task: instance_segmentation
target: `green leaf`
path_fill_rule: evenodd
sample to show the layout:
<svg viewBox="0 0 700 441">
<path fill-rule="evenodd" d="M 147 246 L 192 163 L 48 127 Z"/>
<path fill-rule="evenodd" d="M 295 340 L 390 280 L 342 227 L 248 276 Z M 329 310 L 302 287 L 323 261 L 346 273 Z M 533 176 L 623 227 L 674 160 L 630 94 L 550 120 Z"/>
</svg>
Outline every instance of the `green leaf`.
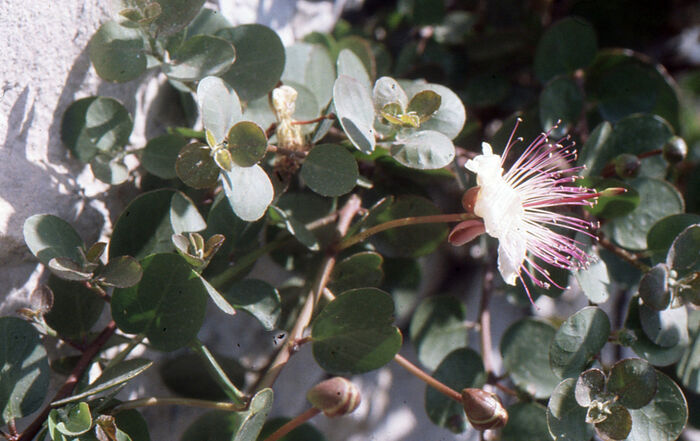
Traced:
<svg viewBox="0 0 700 441">
<path fill-rule="evenodd" d="M 399 113 L 404 113 L 408 105 L 408 97 L 399 83 L 393 78 L 384 76 L 380 78 L 375 82 L 372 93 L 375 109 L 380 110 L 385 109 L 386 106 L 393 105 L 397 106 Z"/>
<path fill-rule="evenodd" d="M 684 277 L 695 272 L 700 272 L 700 224 L 695 224 L 684 229 L 675 239 L 669 250 L 667 257 L 667 265 L 677 273 L 678 277 Z"/>
<path fill-rule="evenodd" d="M 65 257 L 77 262 L 81 262 L 81 255 L 79 251 L 84 245 L 82 240 L 72 226 L 63 220 L 55 216 L 47 214 L 38 214 L 30 217 L 25 221 L 23 228 L 23 234 L 25 242 L 30 250 L 44 265 L 48 265 L 50 260 L 57 257 Z"/>
<path fill-rule="evenodd" d="M 337 263 L 332 271 L 328 285 L 329 289 L 333 292 L 338 293 L 344 292 L 351 289 L 369 287 L 379 287 L 384 275 L 382 268 L 384 259 L 380 254 L 369 251 L 357 253 L 345 258 Z"/>
<path fill-rule="evenodd" d="M 613 219 L 610 223 L 614 240 L 620 245 L 626 248 L 636 250 L 642 250 L 647 248 L 646 236 L 652 225 L 662 218 L 668 215 L 683 212 L 684 204 L 682 197 L 672 185 L 665 181 L 642 177 L 629 181 L 630 185 L 638 191 L 640 196 L 640 202 L 636 209 L 627 215 Z"/>
<path fill-rule="evenodd" d="M 596 248 L 591 247 L 586 251 L 593 263 L 586 268 L 574 271 L 574 275 L 582 291 L 591 302 L 598 304 L 604 303 L 609 299 L 612 286 L 609 270 L 605 261 L 601 259 Z M 578 235 L 576 240 L 585 240 Z"/>
<path fill-rule="evenodd" d="M 415 310 L 410 325 L 410 338 L 415 346 L 420 362 L 429 369 L 434 370 L 449 353 L 456 349 L 468 347 L 468 333 L 465 326 L 466 316 L 466 309 L 463 303 L 453 296 L 438 296 L 425 298 Z"/>
<path fill-rule="evenodd" d="M 39 409 L 48 392 L 49 384 L 49 367 L 46 351 L 41 342 L 39 334 L 32 325 L 20 319 L 13 317 L 0 317 L 0 347 L 4 348 L 0 354 L 0 411 L 0 425 L 4 425 L 11 421 L 28 415 Z"/>
<path fill-rule="evenodd" d="M 249 101 L 264 96 L 276 86 L 282 75 L 285 65 L 285 52 L 284 47 L 277 33 L 268 27 L 257 24 L 245 24 L 231 28 L 220 30 L 216 35 L 231 42 L 237 50 L 237 58 L 235 64 L 221 77 L 238 92 L 242 101 Z"/>
<path fill-rule="evenodd" d="M 242 412 L 216 411 L 210 411 L 197 418 L 193 423 L 189 425 L 183 434 L 180 441 L 200 441 L 204 440 L 211 441 L 231 441 L 237 430 L 240 426 L 246 414 Z"/>
<path fill-rule="evenodd" d="M 188 344 L 197 334 L 203 322 L 206 303 L 207 292 L 200 279 L 183 258 L 175 254 L 154 254 L 142 260 L 144 273 L 141 281 L 135 287 L 115 289 L 112 299 L 112 315 L 120 330 L 129 333 L 145 333 L 154 349 L 165 351 L 172 351 Z"/>
<path fill-rule="evenodd" d="M 89 281 L 92 277 L 92 270 L 95 268 L 90 268 L 86 269 L 81 265 L 65 257 L 58 257 L 50 259 L 48 266 L 49 270 L 55 275 L 65 280 L 78 281 Z"/>
<path fill-rule="evenodd" d="M 556 332 L 552 341 L 549 354 L 551 370 L 561 378 L 575 378 L 601 349 L 607 342 L 610 331 L 610 321 L 604 311 L 599 308 L 590 306 L 582 309 L 567 318 Z"/>
<path fill-rule="evenodd" d="M 152 253 L 173 251 L 174 247 L 171 241 L 171 236 L 176 233 L 199 231 L 205 228 L 206 224 L 191 200 L 187 196 L 180 192 L 168 189 L 161 189 L 142 194 L 132 201 L 121 214 L 115 224 L 109 249 L 109 258 L 126 255 L 140 259 Z"/>
<path fill-rule="evenodd" d="M 113 21 L 104 22 L 92 37 L 88 46 L 88 55 L 99 76 L 107 81 L 126 82 L 132 80 L 140 76 L 147 69 L 147 60 L 145 44 L 141 32 L 137 29 L 123 26 Z"/>
<path fill-rule="evenodd" d="M 579 174 L 586 177 L 595 175 L 592 171 L 593 165 L 598 161 L 598 157 L 607 145 L 612 133 L 612 126 L 608 121 L 604 121 L 595 127 L 579 152 L 579 158 L 577 162 L 577 166 L 586 166 Z M 599 174 L 604 165 L 601 160 Z"/>
<path fill-rule="evenodd" d="M 481 357 L 474 350 L 467 348 L 461 348 L 449 353 L 436 368 L 433 374 L 434 378 L 455 390 L 460 391 L 465 388 L 480 388 L 486 383 L 486 375 Z M 425 396 L 425 407 L 427 415 L 434 424 L 445 428 L 455 433 L 463 433 L 467 427 L 467 420 L 463 406 L 442 394 L 431 387 L 427 385 Z"/>
<path fill-rule="evenodd" d="M 421 122 L 427 121 L 429 119 L 437 112 L 441 105 L 441 97 L 435 92 L 431 90 L 424 90 L 419 92 L 411 98 L 407 108 L 407 112 L 415 112 L 419 117 Z"/>
<path fill-rule="evenodd" d="M 293 430 L 279 439 L 279 441 L 326 441 L 326 439 L 322 433 L 312 425 L 309 423 L 305 423 L 298 426 Z M 278 429 L 291 420 L 290 418 L 278 417 L 269 420 L 265 423 L 262 430 L 257 440 L 263 441 L 265 440 Z"/>
<path fill-rule="evenodd" d="M 511 82 L 505 75 L 496 73 L 485 72 L 472 76 L 467 80 L 463 96 L 467 105 L 473 108 L 478 108 L 489 107 L 497 105 L 510 96 L 512 88 Z"/>
<path fill-rule="evenodd" d="M 286 48 L 285 65 L 281 80 L 286 84 L 290 82 L 301 84 L 310 89 L 315 96 L 321 108 L 325 108 L 328 104 L 332 97 L 333 91 L 333 86 L 336 76 L 335 69 L 327 49 L 320 45 L 304 43 L 297 43 Z"/>
<path fill-rule="evenodd" d="M 337 117 L 344 131 L 354 146 L 364 153 L 368 154 L 374 151 L 376 140 L 373 126 L 375 114 L 373 103 L 368 87 L 361 82 L 347 75 L 339 75 L 334 84 L 333 91 L 334 104 L 336 109 Z"/>
<path fill-rule="evenodd" d="M 545 82 L 558 74 L 570 74 L 577 70 L 588 67 L 594 60 L 597 50 L 597 41 L 594 27 L 587 21 L 579 17 L 568 17 L 553 24 L 543 35 L 537 45 L 533 67 L 536 75 L 540 81 Z"/>
<path fill-rule="evenodd" d="M 292 116 L 294 120 L 301 121 L 306 121 L 314 119 L 320 116 L 322 110 L 316 97 L 310 88 L 304 85 L 290 81 L 284 84 L 296 90 L 298 95 L 295 104 L 295 110 Z M 303 135 L 310 135 L 314 131 L 318 124 L 314 123 L 315 124 L 302 124 L 300 127 Z"/>
<path fill-rule="evenodd" d="M 584 96 L 582 91 L 573 80 L 567 77 L 557 77 L 548 83 L 540 94 L 539 105 L 539 114 L 542 127 L 545 131 L 552 130 L 551 137 L 561 137 L 568 133 L 572 127 L 576 125 L 583 109 Z"/>
<path fill-rule="evenodd" d="M 153 362 L 146 359 L 137 358 L 123 361 L 104 370 L 101 375 L 85 388 L 70 397 L 52 402 L 52 406 L 56 407 L 69 403 L 81 400 L 118 386 L 134 378 L 142 373 L 152 366 Z"/>
<path fill-rule="evenodd" d="M 115 415 L 115 422 L 120 430 L 128 434 L 132 441 L 150 441 L 147 423 L 141 414 L 135 409 L 125 410 L 121 411 Z"/>
<path fill-rule="evenodd" d="M 639 409 L 630 410 L 632 421 L 632 428 L 628 440 L 633 441 L 672 441 L 677 439 L 685 427 L 688 416 L 688 409 L 685 398 L 679 387 L 667 375 L 657 371 L 657 390 L 656 394 L 650 403 Z"/>
<path fill-rule="evenodd" d="M 97 277 L 98 281 L 105 285 L 123 288 L 129 287 L 138 283 L 142 276 L 142 270 L 137 260 L 129 256 L 122 256 L 111 259 Z"/>
<path fill-rule="evenodd" d="M 629 345 L 636 354 L 644 358 L 652 364 L 656 366 L 665 366 L 673 364 L 680 359 L 688 345 L 688 340 L 681 339 L 677 345 L 673 347 L 663 347 L 653 343 L 642 329 L 640 321 L 640 306 L 638 297 L 633 297 L 630 301 L 628 312 L 625 321 L 624 327 L 632 333 L 633 340 Z"/>
<path fill-rule="evenodd" d="M 301 171 L 301 177 L 314 192 L 330 197 L 340 196 L 349 192 L 354 188 L 359 175 L 357 162 L 351 153 L 345 148 L 335 144 L 321 144 L 314 147 L 305 159 Z"/>
<path fill-rule="evenodd" d="M 319 313 L 312 325 L 313 353 L 316 360 L 323 369 L 334 374 L 353 374 L 367 372 L 378 368 L 391 361 L 400 348 L 402 339 L 399 329 L 392 325 L 393 321 L 394 307 L 391 297 L 385 292 L 375 288 L 362 288 L 344 292 L 338 296 Z"/>
<path fill-rule="evenodd" d="M 392 144 L 390 150 L 392 157 L 405 166 L 422 170 L 436 169 L 444 167 L 453 161 L 455 154 L 455 148 L 450 139 L 442 133 L 431 130 L 423 130 L 415 132 L 404 138 L 398 138 L 396 142 Z"/>
<path fill-rule="evenodd" d="M 371 79 L 366 67 L 360 58 L 350 49 L 342 49 L 338 55 L 336 66 L 338 76 L 342 75 L 350 77 L 358 81 L 363 87 L 367 89 L 371 88 Z"/>
<path fill-rule="evenodd" d="M 158 29 L 158 35 L 165 36 L 174 34 L 183 28 L 195 18 L 204 4 L 206 0 L 157 0 L 161 7 L 161 13 L 154 23 Z"/>
<path fill-rule="evenodd" d="M 166 387 L 178 395 L 190 398 L 219 401 L 228 399 L 227 394 L 217 382 L 208 374 L 206 365 L 200 356 L 190 353 L 178 355 L 174 358 L 166 360 L 159 368 L 160 375 Z M 216 355 L 216 361 L 223 369 L 226 375 L 236 387 L 243 387 L 245 383 L 245 368 L 235 359 Z"/>
<path fill-rule="evenodd" d="M 261 430 L 271 410 L 273 399 L 273 393 L 272 389 L 266 388 L 256 393 L 249 406 L 249 410 L 244 414 L 244 418 L 239 427 L 235 437 L 232 441 L 256 441 Z"/>
<path fill-rule="evenodd" d="M 53 294 L 53 305 L 50 311 L 44 316 L 46 323 L 60 335 L 66 337 L 80 340 L 86 338 L 100 316 L 105 304 L 104 300 L 82 283 L 67 281 L 55 276 L 51 276 L 47 283 Z"/>
<path fill-rule="evenodd" d="M 532 394 L 537 398 L 545 398 L 549 396 L 559 382 L 559 380 L 550 368 L 549 357 L 549 350 L 555 334 L 555 330 L 551 325 L 532 319 L 527 318 L 520 320 L 509 327 L 503 336 L 500 345 L 504 368 L 509 374 L 515 384 Z"/>
<path fill-rule="evenodd" d="M 274 189 L 270 180 L 266 172 L 258 165 L 254 165 L 250 167 L 240 167 L 233 164 L 231 172 L 221 172 L 221 179 L 224 191 L 235 214 L 245 221 L 254 221 L 260 219 L 265 213 L 274 196 Z"/>
<path fill-rule="evenodd" d="M 246 279 L 234 283 L 224 294 L 227 301 L 238 309 L 246 311 L 259 321 L 266 331 L 270 331 L 276 328 L 281 314 L 281 301 L 278 291 L 268 283 L 261 280 L 253 279 Z"/>
<path fill-rule="evenodd" d="M 265 155 L 267 148 L 267 139 L 262 128 L 256 124 L 250 121 L 241 121 L 231 127 L 228 133 L 228 147 L 231 152 L 232 159 L 239 167 L 249 167 L 259 162 Z"/>
<path fill-rule="evenodd" d="M 677 86 L 662 66 L 654 63 L 645 55 L 632 52 L 628 49 L 608 49 L 599 51 L 594 64 L 587 70 L 585 88 L 590 99 L 597 103 L 600 115 L 608 121 L 615 122 L 628 115 L 639 113 L 649 113 L 658 115 L 671 123 L 674 128 L 679 129 L 679 101 L 676 90 Z"/>
<path fill-rule="evenodd" d="M 179 153 L 175 165 L 175 170 L 178 177 L 188 186 L 198 189 L 212 188 L 216 184 L 221 170 L 211 156 L 211 149 L 199 143 L 192 143 L 182 148 Z"/>
<path fill-rule="evenodd" d="M 507 410 L 509 417 L 507 424 L 501 431 L 501 441 L 546 441 L 552 439 L 548 429 L 547 423 L 546 408 L 538 403 L 532 402 L 521 402 L 510 406 Z"/>
<path fill-rule="evenodd" d="M 376 77 L 376 62 L 370 41 L 356 35 L 349 35 L 338 40 L 337 45 L 338 54 L 339 53 L 346 49 L 352 51 L 353 54 L 360 59 L 365 68 L 365 69 L 369 76 L 370 82 Z"/>
<path fill-rule="evenodd" d="M 97 154 L 90 162 L 90 167 L 93 174 L 96 178 L 105 183 L 111 185 L 118 185 L 126 181 L 129 175 L 128 169 L 121 159 L 114 159 L 107 155 Z"/>
<path fill-rule="evenodd" d="M 596 431 L 600 437 L 604 439 L 621 440 L 628 439 L 632 424 L 631 416 L 628 410 L 623 406 L 617 403 L 611 403 L 607 409 L 609 413 L 604 420 L 595 424 Z"/>
<path fill-rule="evenodd" d="M 682 341 L 688 341 L 688 316 L 686 308 L 684 306 L 660 310 L 655 310 L 644 304 L 639 306 L 640 321 L 643 330 L 649 339 L 656 344 L 663 347 L 673 347 L 677 345 Z"/>
<path fill-rule="evenodd" d="M 185 41 L 171 56 L 171 61 L 164 63 L 162 67 L 164 73 L 171 79 L 184 82 L 190 82 L 197 81 L 209 75 L 219 75 L 226 71 L 234 62 L 236 53 L 232 44 L 225 39 L 208 35 L 196 35 Z"/>
<path fill-rule="evenodd" d="M 92 424 L 92 418 L 89 406 L 86 402 L 82 402 L 75 405 L 71 405 L 66 409 L 52 409 L 49 415 L 48 420 L 49 431 L 54 440 L 62 438 L 57 433 L 71 437 L 83 434 L 91 428 Z"/>
<path fill-rule="evenodd" d="M 560 383 L 553 391 L 548 403 L 546 416 L 550 434 L 557 440 L 578 441 L 589 441 L 593 435 L 593 431 L 590 425 L 585 424 L 587 409 L 579 405 L 575 397 L 576 379 L 572 378 L 567 378 Z"/>
<path fill-rule="evenodd" d="M 607 391 L 618 396 L 618 402 L 629 409 L 638 409 L 648 404 L 655 394 L 657 389 L 657 376 L 656 371 L 645 359 L 625 359 L 616 363 L 611 370 L 607 383 Z"/>
<path fill-rule="evenodd" d="M 133 121 L 127 109 L 115 99 L 106 97 L 88 97 L 73 102 L 64 112 L 61 124 L 61 139 L 63 143 L 71 152 L 76 157 L 83 162 L 89 162 L 100 153 L 110 154 L 126 145 L 133 127 Z"/>
<path fill-rule="evenodd" d="M 680 213 L 682 214 L 671 215 L 663 218 L 658 221 L 652 226 L 647 235 L 647 243 L 649 251 L 652 253 L 652 262 L 657 263 L 666 262 L 667 253 L 676 237 L 686 228 L 691 225 L 700 223 L 700 215 L 689 213 Z"/>
<path fill-rule="evenodd" d="M 432 91 L 439 95 L 441 99 L 439 109 L 426 121 L 421 123 L 420 130 L 430 130 L 439 132 L 451 139 L 456 138 L 462 130 L 466 119 L 466 111 L 464 105 L 459 97 L 450 89 L 439 84 L 425 83 L 421 81 L 416 81 L 403 85 L 408 96 L 414 96 L 424 91 Z"/>
<path fill-rule="evenodd" d="M 204 127 L 211 132 L 217 144 L 222 143 L 233 124 L 241 119 L 242 115 L 241 104 L 236 91 L 226 82 L 218 77 L 206 77 L 199 82 L 196 93 L 197 101 L 201 114 Z"/>
<path fill-rule="evenodd" d="M 659 311 L 666 309 L 669 305 L 671 300 L 671 293 L 668 282 L 669 273 L 669 269 L 666 264 L 660 263 L 653 267 L 646 273 L 642 277 L 640 281 L 638 290 L 639 294 L 645 305 Z"/>
<path fill-rule="evenodd" d="M 303 245 L 311 251 L 320 251 L 320 245 L 318 239 L 315 234 L 308 230 L 304 224 L 294 217 L 290 215 L 279 207 L 271 206 L 268 212 L 271 219 L 279 218 L 288 232 L 292 235 Z"/>
<path fill-rule="evenodd" d="M 574 393 L 576 402 L 583 407 L 589 407 L 593 401 L 605 401 L 606 397 L 605 386 L 607 379 L 604 373 L 599 369 L 594 368 L 583 372 L 579 376 L 576 381 Z"/>
<path fill-rule="evenodd" d="M 433 252 L 446 238 L 448 230 L 445 224 L 435 223 L 437 224 L 428 224 L 414 225 L 387 230 L 372 237 L 372 242 L 377 248 L 379 252 L 389 257 L 419 257 Z M 435 215 L 440 214 L 438 208 L 429 200 L 419 196 L 411 195 L 402 195 L 393 202 L 388 209 L 384 210 L 376 216 L 375 224 L 379 224 L 397 219 L 416 216 Z"/>
</svg>

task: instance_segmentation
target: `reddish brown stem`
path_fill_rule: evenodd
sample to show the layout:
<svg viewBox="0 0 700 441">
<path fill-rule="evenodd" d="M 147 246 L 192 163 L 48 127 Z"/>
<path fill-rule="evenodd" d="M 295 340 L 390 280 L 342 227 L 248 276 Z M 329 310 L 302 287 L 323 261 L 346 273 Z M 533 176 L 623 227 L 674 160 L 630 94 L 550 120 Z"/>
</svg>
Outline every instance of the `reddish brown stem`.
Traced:
<svg viewBox="0 0 700 441">
<path fill-rule="evenodd" d="M 51 402 L 68 397 L 90 364 L 93 358 L 98 354 L 102 347 L 114 333 L 116 329 L 115 321 L 111 321 L 84 351 L 71 373 L 62 386 L 55 395 Z M 44 422 L 48 416 L 52 407 L 49 403 L 23 432 L 18 436 L 17 441 L 29 441 L 33 439 L 39 431 Z"/>
<path fill-rule="evenodd" d="M 274 153 L 279 153 L 287 156 L 291 156 L 299 158 L 305 158 L 308 154 L 308 152 L 288 149 L 273 145 L 268 145 L 267 148 L 268 151 Z"/>
<path fill-rule="evenodd" d="M 300 121 L 292 121 L 291 125 L 300 125 L 311 124 L 319 122 L 326 119 L 335 119 L 336 117 L 333 113 L 325 115 L 310 120 Z"/>
<path fill-rule="evenodd" d="M 266 438 L 264 441 L 277 441 L 299 426 L 312 418 L 317 415 L 322 411 L 316 408 L 310 408 L 298 416 L 291 420 L 286 423 Z"/>
<path fill-rule="evenodd" d="M 650 267 L 643 263 L 644 262 L 639 261 L 638 257 L 613 243 L 608 239 L 601 235 L 599 238 L 599 244 L 605 248 L 612 252 L 623 260 L 640 270 L 646 272 L 650 270 Z"/>
<path fill-rule="evenodd" d="M 462 398 L 460 393 L 439 381 L 426 373 L 402 356 L 398 354 L 394 356 L 394 361 L 418 378 L 441 393 L 457 402 L 462 403 Z"/>
</svg>

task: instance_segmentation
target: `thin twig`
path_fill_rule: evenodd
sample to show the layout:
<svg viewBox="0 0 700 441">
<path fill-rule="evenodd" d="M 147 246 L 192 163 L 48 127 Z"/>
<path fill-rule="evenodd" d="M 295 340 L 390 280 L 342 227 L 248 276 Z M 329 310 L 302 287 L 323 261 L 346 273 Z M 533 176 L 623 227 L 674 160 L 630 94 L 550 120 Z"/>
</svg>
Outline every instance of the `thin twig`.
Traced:
<svg viewBox="0 0 700 441">
<path fill-rule="evenodd" d="M 294 150 L 277 146 L 270 144 L 267 147 L 267 152 L 278 153 L 288 156 L 291 156 L 304 159 L 309 153 L 305 151 Z"/>
<path fill-rule="evenodd" d="M 326 119 L 335 119 L 336 115 L 331 113 L 331 114 L 324 115 L 310 120 L 300 121 L 292 121 L 291 125 L 300 125 L 313 124 L 322 121 Z"/>
<path fill-rule="evenodd" d="M 317 415 L 321 412 L 319 409 L 312 407 L 288 422 L 283 425 L 265 439 L 264 441 L 277 441 L 299 426 L 312 418 Z"/>
<path fill-rule="evenodd" d="M 395 354 L 394 361 L 418 378 L 441 393 L 457 402 L 462 403 L 462 398 L 460 393 L 439 381 L 426 373 L 399 354 Z"/>
<path fill-rule="evenodd" d="M 122 402 L 115 407 L 114 412 L 144 407 L 176 405 L 202 408 L 237 412 L 245 410 L 246 406 L 242 404 L 236 404 L 228 402 L 218 402 L 199 399 L 176 397 L 150 397 Z"/>
<path fill-rule="evenodd" d="M 613 253 L 620 258 L 643 272 L 648 272 L 651 268 L 645 264 L 638 259 L 638 257 L 624 249 L 616 245 L 606 238 L 599 234 L 599 244 Z"/>
</svg>

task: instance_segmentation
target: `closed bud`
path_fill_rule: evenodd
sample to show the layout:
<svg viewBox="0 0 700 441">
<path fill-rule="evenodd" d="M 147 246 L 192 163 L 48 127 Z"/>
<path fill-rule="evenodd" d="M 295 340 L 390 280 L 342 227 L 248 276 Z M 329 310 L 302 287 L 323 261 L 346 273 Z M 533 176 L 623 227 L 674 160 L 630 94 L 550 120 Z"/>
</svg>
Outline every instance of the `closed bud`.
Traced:
<svg viewBox="0 0 700 441">
<path fill-rule="evenodd" d="M 508 422 L 508 415 L 499 398 L 497 395 L 478 388 L 467 388 L 462 390 L 462 401 L 466 416 L 470 424 L 476 429 L 481 431 L 495 429 L 503 427 Z"/>
<path fill-rule="evenodd" d="M 685 159 L 688 150 L 686 142 L 681 137 L 675 136 L 669 140 L 663 147 L 662 153 L 665 160 L 672 164 L 677 163 Z"/>
<path fill-rule="evenodd" d="M 345 378 L 339 377 L 334 377 L 321 382 L 309 390 L 307 397 L 314 407 L 322 411 L 328 417 L 341 416 L 353 412 L 359 405 L 361 401 L 360 392 L 354 384 Z"/>
<path fill-rule="evenodd" d="M 474 214 L 474 208 L 480 188 L 478 185 L 467 190 L 464 194 L 462 198 L 462 203 L 463 207 L 468 214 Z"/>
<path fill-rule="evenodd" d="M 627 153 L 619 154 L 613 161 L 615 167 L 615 171 L 618 177 L 623 178 L 630 178 L 635 177 L 638 175 L 641 162 L 639 158 L 635 155 Z"/>
</svg>

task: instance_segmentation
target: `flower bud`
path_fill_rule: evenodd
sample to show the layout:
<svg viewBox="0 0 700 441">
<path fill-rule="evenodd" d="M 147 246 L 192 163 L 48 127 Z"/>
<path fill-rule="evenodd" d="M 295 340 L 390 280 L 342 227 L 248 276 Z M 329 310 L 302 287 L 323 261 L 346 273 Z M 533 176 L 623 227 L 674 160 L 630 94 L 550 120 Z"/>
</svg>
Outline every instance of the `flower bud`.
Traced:
<svg viewBox="0 0 700 441">
<path fill-rule="evenodd" d="M 474 207 L 476 203 L 480 188 L 479 186 L 474 186 L 476 187 L 469 188 L 464 194 L 462 198 L 462 203 L 463 207 L 468 214 L 473 214 Z"/>
<path fill-rule="evenodd" d="M 341 416 L 353 412 L 359 405 L 361 401 L 360 392 L 354 384 L 345 378 L 339 377 L 334 377 L 319 383 L 309 390 L 307 394 L 307 399 L 311 402 L 313 406 L 322 411 L 328 417 Z"/>
<path fill-rule="evenodd" d="M 617 175 L 621 178 L 632 178 L 638 175 L 641 162 L 639 158 L 635 155 L 627 153 L 619 154 L 613 161 L 615 167 L 615 171 Z"/>
<path fill-rule="evenodd" d="M 462 390 L 462 401 L 466 416 L 470 424 L 476 429 L 481 431 L 500 428 L 504 426 L 508 420 L 508 415 L 502 404 L 500 399 L 497 395 L 478 388 L 467 388 Z"/>
<path fill-rule="evenodd" d="M 663 147 L 662 153 L 665 160 L 672 164 L 677 163 L 685 159 L 688 150 L 686 142 L 680 136 L 675 136 L 669 140 Z"/>
</svg>

